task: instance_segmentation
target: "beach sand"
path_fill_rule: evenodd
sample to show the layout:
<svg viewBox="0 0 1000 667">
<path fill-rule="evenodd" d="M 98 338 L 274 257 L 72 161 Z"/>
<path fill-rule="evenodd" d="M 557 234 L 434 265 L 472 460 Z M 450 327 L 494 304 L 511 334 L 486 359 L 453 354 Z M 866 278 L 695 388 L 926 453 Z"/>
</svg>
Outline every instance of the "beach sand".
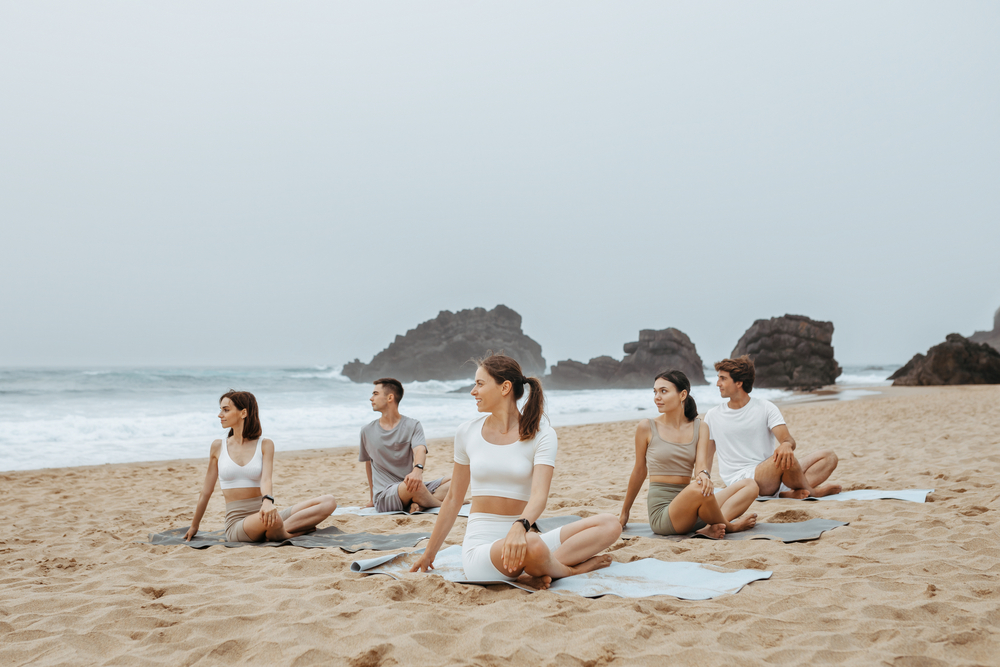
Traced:
<svg viewBox="0 0 1000 667">
<path fill-rule="evenodd" d="M 871 399 L 786 406 L 783 411 L 802 453 L 832 447 L 841 457 L 834 479 L 851 488 L 936 488 L 926 505 L 896 501 L 806 502 L 779 500 L 752 506 L 763 521 L 789 522 L 819 517 L 851 522 L 808 543 L 635 540 L 612 546 L 613 559 L 623 563 L 645 557 L 774 571 L 771 580 L 752 583 L 737 594 L 697 603 L 667 597 L 590 599 L 496 587 L 460 586 L 430 575 L 413 575 L 403 581 L 351 573 L 350 561 L 380 553 L 294 548 L 195 549 L 141 544 L 149 533 L 189 524 L 205 470 L 203 460 L 0 473 L 0 665 L 104 664 L 109 665 L 579 665 L 632 664 L 733 665 L 829 664 L 918 666 L 1000 664 L 1000 543 L 994 527 L 1000 506 L 1000 387 L 951 387 L 888 391 Z M 635 421 L 559 428 L 559 458 L 545 515 L 618 513 L 634 456 Z M 367 501 L 364 469 L 353 450 L 278 453 L 275 491 L 279 504 L 332 492 L 343 506 Z M 431 532 L 434 516 L 348 517 L 327 520 L 348 532 Z M 451 441 L 432 440 L 427 479 L 450 470 Z M 201 527 L 207 530 L 222 528 L 224 500 L 217 489 Z M 632 520 L 645 521 L 645 489 L 633 509 Z M 458 519 L 448 543 L 461 543 L 465 519 Z"/>
</svg>

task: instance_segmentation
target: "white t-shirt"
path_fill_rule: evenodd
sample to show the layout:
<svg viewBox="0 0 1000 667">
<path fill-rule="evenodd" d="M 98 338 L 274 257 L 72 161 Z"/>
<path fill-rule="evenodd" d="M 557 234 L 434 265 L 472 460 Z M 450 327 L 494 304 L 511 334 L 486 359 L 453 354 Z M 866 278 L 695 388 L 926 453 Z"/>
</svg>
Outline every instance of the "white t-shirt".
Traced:
<svg viewBox="0 0 1000 667">
<path fill-rule="evenodd" d="M 554 467 L 557 451 L 557 436 L 551 426 L 543 422 L 533 439 L 506 445 L 497 445 L 487 442 L 482 436 L 482 428 L 488 415 L 484 415 L 460 426 L 455 436 L 454 459 L 456 463 L 470 466 L 472 496 L 495 496 L 526 501 L 530 499 L 533 469 L 538 463 Z"/>
<path fill-rule="evenodd" d="M 721 476 L 728 486 L 742 471 L 756 466 L 772 455 L 778 443 L 770 429 L 786 423 L 777 407 L 768 400 L 751 397 L 747 405 L 739 409 L 731 409 L 727 402 L 717 406 L 708 411 L 704 420 L 710 431 L 710 439 L 715 441 Z"/>
</svg>

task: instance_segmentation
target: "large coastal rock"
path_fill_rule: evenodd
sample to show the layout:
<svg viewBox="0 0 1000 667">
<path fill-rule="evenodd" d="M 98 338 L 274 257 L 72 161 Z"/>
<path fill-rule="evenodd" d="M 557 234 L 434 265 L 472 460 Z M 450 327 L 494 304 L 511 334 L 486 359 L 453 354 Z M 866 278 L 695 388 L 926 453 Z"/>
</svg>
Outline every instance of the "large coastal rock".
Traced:
<svg viewBox="0 0 1000 667">
<path fill-rule="evenodd" d="M 944 343 L 931 347 L 926 355 L 917 354 L 905 365 L 889 377 L 895 386 L 958 385 L 967 384 L 1000 384 L 1000 352 L 988 345 L 974 342 L 958 334 L 949 334 Z"/>
<path fill-rule="evenodd" d="M 547 386 L 558 389 L 621 388 L 650 388 L 655 376 L 664 371 L 674 369 L 683 371 L 693 384 L 706 384 L 701 359 L 694 345 L 686 334 L 674 328 L 661 330 L 641 330 L 638 341 L 625 344 L 623 349 L 626 355 L 622 361 L 606 356 L 596 357 L 586 364 L 572 360 L 561 361 L 552 367 Z"/>
<path fill-rule="evenodd" d="M 732 353 L 733 358 L 747 354 L 753 359 L 755 366 L 755 387 L 788 388 L 808 390 L 832 384 L 843 371 L 835 359 L 832 338 L 834 327 L 832 322 L 816 321 L 804 316 L 787 314 L 782 317 L 758 320 L 742 335 Z"/>
<path fill-rule="evenodd" d="M 520 362 L 524 373 L 541 376 L 546 367 L 540 345 L 522 332 L 520 314 L 504 305 L 498 305 L 493 309 L 475 308 L 457 312 L 441 311 L 436 318 L 423 322 L 403 335 L 397 335 L 394 341 L 367 364 L 356 359 L 344 365 L 342 374 L 356 382 L 370 382 L 382 377 L 393 377 L 403 382 L 433 380 L 451 380 L 471 378 L 475 373 L 475 365 L 468 363 L 471 358 L 483 356 L 488 350 L 502 351 Z"/>
<path fill-rule="evenodd" d="M 996 350 L 1000 351 L 1000 309 L 999 307 L 994 316 L 994 327 L 992 331 L 977 331 L 967 339 L 976 343 L 980 343 L 989 345 Z"/>
</svg>

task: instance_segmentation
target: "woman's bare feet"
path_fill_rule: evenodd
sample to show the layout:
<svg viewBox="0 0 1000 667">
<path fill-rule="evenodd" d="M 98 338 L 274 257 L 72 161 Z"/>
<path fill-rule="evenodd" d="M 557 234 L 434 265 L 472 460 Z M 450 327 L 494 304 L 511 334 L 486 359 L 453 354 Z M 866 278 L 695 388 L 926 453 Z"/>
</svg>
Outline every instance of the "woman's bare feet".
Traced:
<svg viewBox="0 0 1000 667">
<path fill-rule="evenodd" d="M 708 525 L 695 532 L 699 534 L 715 539 L 723 539 L 726 531 L 726 525 L 721 523 L 719 524 L 714 524 Z"/>
<path fill-rule="evenodd" d="M 551 576 L 546 575 L 539 577 L 535 577 L 528 575 L 524 575 L 518 579 L 518 583 L 523 583 L 538 590 L 547 590 L 551 585 L 552 580 Z"/>
<path fill-rule="evenodd" d="M 738 518 L 731 522 L 727 532 L 733 533 L 740 532 L 753 528 L 756 524 L 757 514 L 749 514 Z"/>
<path fill-rule="evenodd" d="M 586 573 L 608 567 L 613 561 L 611 554 L 600 554 L 589 559 L 575 566 L 570 567 L 571 572 L 570 576 Z"/>
</svg>

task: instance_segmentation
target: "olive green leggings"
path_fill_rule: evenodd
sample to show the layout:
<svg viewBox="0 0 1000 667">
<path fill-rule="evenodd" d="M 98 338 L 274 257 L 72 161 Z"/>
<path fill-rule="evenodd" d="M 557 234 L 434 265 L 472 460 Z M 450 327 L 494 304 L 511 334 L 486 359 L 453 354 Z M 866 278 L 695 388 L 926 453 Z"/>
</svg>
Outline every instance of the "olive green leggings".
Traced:
<svg viewBox="0 0 1000 667">
<path fill-rule="evenodd" d="M 648 489 L 647 503 L 650 527 L 656 535 L 673 535 L 678 533 L 673 526 L 668 513 L 668 507 L 671 502 L 687 485 L 683 484 L 670 484 L 651 482 Z M 708 525 L 698 517 L 694 526 L 691 530 L 696 531 Z"/>
</svg>

